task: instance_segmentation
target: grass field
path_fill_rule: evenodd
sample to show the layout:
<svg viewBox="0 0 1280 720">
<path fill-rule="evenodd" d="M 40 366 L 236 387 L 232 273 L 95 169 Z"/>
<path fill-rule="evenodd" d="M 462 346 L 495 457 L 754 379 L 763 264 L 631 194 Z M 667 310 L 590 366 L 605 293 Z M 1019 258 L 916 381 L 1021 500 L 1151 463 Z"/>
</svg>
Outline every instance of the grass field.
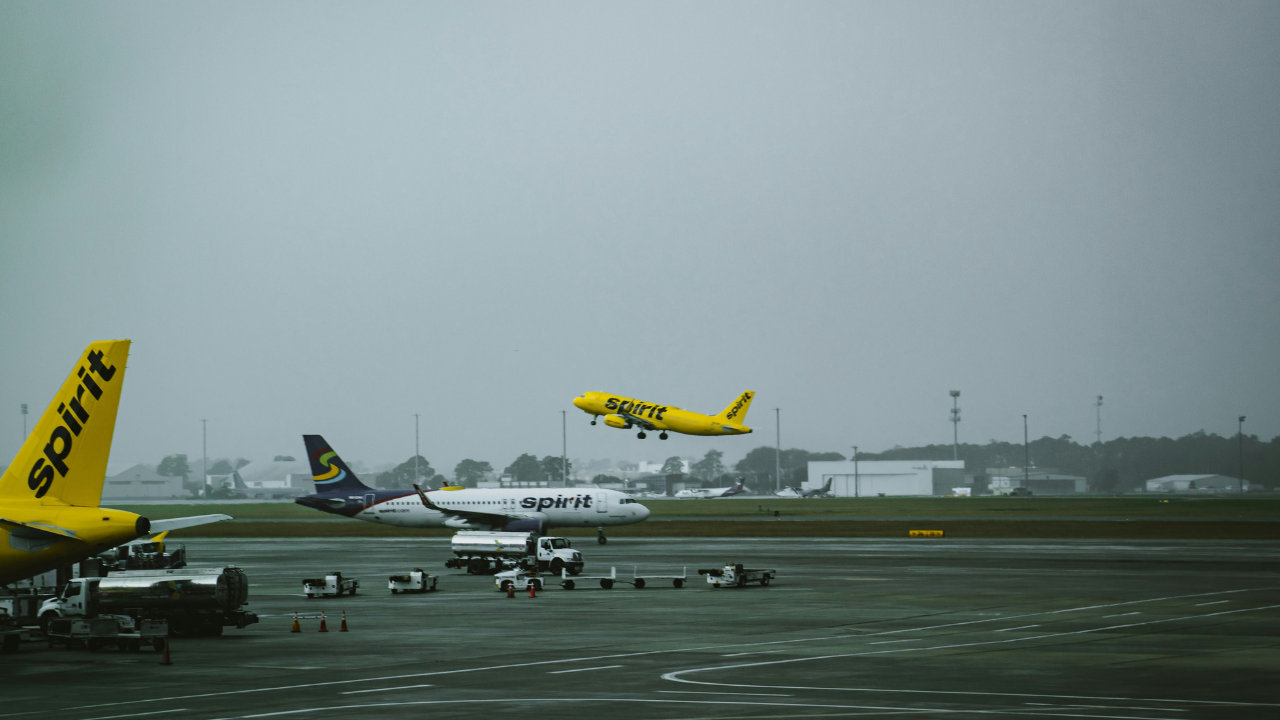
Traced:
<svg viewBox="0 0 1280 720">
<path fill-rule="evenodd" d="M 948 537 L 973 538 L 1226 539 L 1280 540 L 1280 499 L 1113 497 L 1047 498 L 924 498 L 746 499 L 702 500 L 643 500 L 653 513 L 650 522 L 609 529 L 611 537 L 900 537 L 915 529 L 942 529 Z M 405 529 L 334 517 L 291 503 L 202 504 L 117 506 L 156 519 L 213 513 L 231 514 L 238 521 L 197 527 L 175 532 L 173 537 L 312 537 L 449 536 L 451 529 Z M 555 533 L 573 536 L 592 536 L 595 529 L 557 529 Z M 789 521 L 787 517 L 817 518 L 812 521 Z"/>
<path fill-rule="evenodd" d="M 682 500 L 646 499 L 640 501 L 649 508 L 656 519 L 694 517 L 756 518 L 770 516 L 777 510 L 784 516 L 845 516 L 899 518 L 924 517 L 988 517 L 993 519 L 1070 517 L 1127 518 L 1280 518 L 1280 498 L 1253 498 L 1093 497 L 1000 498 L 994 497 L 962 498 L 930 497 L 911 498 L 751 499 Z M 210 513 L 225 513 L 242 520 L 305 519 L 329 519 L 318 511 L 292 503 L 273 503 L 138 505 L 118 505 L 114 507 L 158 519 Z"/>
</svg>

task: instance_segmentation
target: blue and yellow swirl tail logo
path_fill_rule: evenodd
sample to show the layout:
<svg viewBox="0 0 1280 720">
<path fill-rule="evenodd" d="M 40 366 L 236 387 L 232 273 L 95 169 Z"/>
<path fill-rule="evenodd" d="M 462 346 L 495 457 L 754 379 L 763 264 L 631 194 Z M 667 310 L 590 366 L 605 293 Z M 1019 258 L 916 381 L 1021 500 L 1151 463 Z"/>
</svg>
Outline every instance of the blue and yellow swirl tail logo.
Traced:
<svg viewBox="0 0 1280 720">
<path fill-rule="evenodd" d="M 321 475 L 313 475 L 313 480 L 317 486 L 324 486 L 335 485 L 347 477 L 346 471 L 337 464 L 330 461 L 338 458 L 337 455 L 331 448 L 325 448 L 317 458 L 317 462 L 327 470 Z"/>
</svg>

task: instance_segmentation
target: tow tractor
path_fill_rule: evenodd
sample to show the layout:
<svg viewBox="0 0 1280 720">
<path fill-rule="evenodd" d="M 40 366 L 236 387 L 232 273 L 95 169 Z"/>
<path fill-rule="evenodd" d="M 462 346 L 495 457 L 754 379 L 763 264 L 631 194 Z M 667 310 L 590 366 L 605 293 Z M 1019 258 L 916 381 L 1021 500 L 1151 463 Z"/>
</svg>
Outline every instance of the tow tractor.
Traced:
<svg viewBox="0 0 1280 720">
<path fill-rule="evenodd" d="M 392 594 L 403 593 L 425 593 L 436 589 L 438 577 L 431 576 L 420 568 L 416 568 L 407 574 L 389 576 L 389 588 Z"/>
<path fill-rule="evenodd" d="M 322 597 L 328 596 L 339 597 L 345 593 L 356 595 L 359 585 L 359 580 L 348 578 L 343 578 L 342 573 L 336 571 L 326 575 L 322 578 L 306 579 L 302 581 L 305 594 L 307 598 Z"/>
<path fill-rule="evenodd" d="M 504 592 L 510 587 L 521 589 L 531 588 L 538 592 L 543 589 L 544 581 L 537 571 L 531 571 L 519 568 L 498 572 L 494 576 L 496 588 Z M 568 572 L 562 570 L 562 573 Z"/>
<path fill-rule="evenodd" d="M 776 569 L 758 569 L 746 568 L 741 564 L 730 564 L 721 569 L 701 569 L 697 572 L 707 576 L 707 580 L 715 589 L 722 586 L 743 587 L 749 583 L 757 582 L 762 586 L 767 586 L 776 574 Z"/>
</svg>

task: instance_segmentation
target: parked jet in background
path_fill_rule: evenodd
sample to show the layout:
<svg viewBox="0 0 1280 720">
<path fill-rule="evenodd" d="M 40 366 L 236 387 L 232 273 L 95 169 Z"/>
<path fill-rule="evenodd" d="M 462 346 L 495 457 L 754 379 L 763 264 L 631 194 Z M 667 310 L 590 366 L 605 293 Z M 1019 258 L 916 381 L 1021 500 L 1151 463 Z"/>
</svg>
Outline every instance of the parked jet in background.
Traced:
<svg viewBox="0 0 1280 720">
<path fill-rule="evenodd" d="M 679 498 L 697 498 L 708 499 L 734 496 L 745 492 L 744 480 L 741 476 L 733 486 L 724 488 L 694 488 L 681 490 L 675 493 L 674 497 Z"/>
<path fill-rule="evenodd" d="M 228 518 L 225 514 L 152 521 L 133 513 L 99 507 L 130 345 L 130 340 L 91 342 L 0 479 L 0 528 L 8 537 L 0 541 L 0 584 L 5 584 L 62 567 L 147 535 Z"/>
<path fill-rule="evenodd" d="M 828 477 L 825 485 L 821 488 L 816 488 L 805 492 L 800 496 L 803 498 L 824 497 L 829 496 L 832 486 L 832 478 Z"/>
<path fill-rule="evenodd" d="M 750 434 L 753 430 L 743 424 L 754 394 L 751 390 L 741 394 L 734 402 L 718 415 L 710 416 L 677 408 L 599 392 L 587 392 L 573 400 L 574 405 L 592 416 L 591 424 L 596 425 L 596 417 L 603 415 L 606 426 L 623 429 L 640 428 L 637 437 L 644 440 L 647 431 L 660 431 L 659 439 L 667 439 L 669 431 L 683 434 L 706 436 Z"/>
<path fill-rule="evenodd" d="M 298 504 L 330 513 L 386 525 L 419 528 L 429 527 L 479 530 L 543 532 L 550 527 L 597 526 L 599 543 L 605 544 L 604 527 L 638 523 L 648 518 L 651 511 L 624 493 L 596 488 L 526 488 L 474 489 L 447 487 L 433 491 L 398 489 L 375 490 L 363 484 L 320 435 L 303 435 L 317 493 L 295 499 Z"/>
</svg>

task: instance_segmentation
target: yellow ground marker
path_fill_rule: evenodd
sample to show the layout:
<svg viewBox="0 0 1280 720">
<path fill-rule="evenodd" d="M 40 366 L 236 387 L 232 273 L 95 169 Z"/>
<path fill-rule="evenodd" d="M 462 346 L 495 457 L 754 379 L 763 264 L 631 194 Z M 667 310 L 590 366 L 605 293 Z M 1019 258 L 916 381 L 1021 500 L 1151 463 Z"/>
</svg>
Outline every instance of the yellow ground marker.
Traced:
<svg viewBox="0 0 1280 720">
<path fill-rule="evenodd" d="M 909 530 L 909 537 L 943 537 L 945 532 L 941 530 Z"/>
</svg>

